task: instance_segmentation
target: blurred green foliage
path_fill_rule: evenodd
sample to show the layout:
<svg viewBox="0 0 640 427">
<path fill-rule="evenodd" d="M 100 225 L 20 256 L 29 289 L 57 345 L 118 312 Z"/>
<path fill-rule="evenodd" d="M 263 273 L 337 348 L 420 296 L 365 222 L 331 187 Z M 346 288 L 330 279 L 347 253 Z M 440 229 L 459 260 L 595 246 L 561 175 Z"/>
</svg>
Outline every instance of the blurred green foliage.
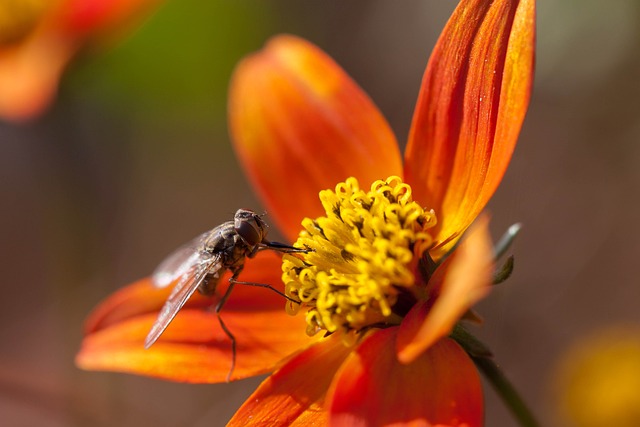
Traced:
<svg viewBox="0 0 640 427">
<path fill-rule="evenodd" d="M 224 118 L 226 109 L 226 90 L 231 73 L 238 60 L 248 52 L 259 48 L 272 25 L 272 15 L 267 3 L 243 0 L 173 0 L 165 3 L 132 34 L 127 34 L 107 49 L 96 55 L 85 55 L 84 60 L 72 67 L 65 82 L 74 97 L 99 99 L 113 108 L 128 114 L 150 115 L 156 119 L 161 117 L 182 118 L 198 121 Z"/>
</svg>

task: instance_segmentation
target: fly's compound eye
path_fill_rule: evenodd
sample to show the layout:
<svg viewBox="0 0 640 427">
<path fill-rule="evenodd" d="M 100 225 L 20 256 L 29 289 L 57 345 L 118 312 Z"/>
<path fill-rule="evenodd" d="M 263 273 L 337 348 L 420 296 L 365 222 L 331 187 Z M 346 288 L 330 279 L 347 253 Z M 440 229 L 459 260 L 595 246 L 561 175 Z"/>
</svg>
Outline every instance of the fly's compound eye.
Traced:
<svg viewBox="0 0 640 427">
<path fill-rule="evenodd" d="M 266 234 L 265 224 L 263 222 L 257 215 L 254 214 L 249 216 L 240 216 L 236 215 L 234 222 L 234 229 L 247 245 L 254 246 L 263 241 Z"/>
</svg>

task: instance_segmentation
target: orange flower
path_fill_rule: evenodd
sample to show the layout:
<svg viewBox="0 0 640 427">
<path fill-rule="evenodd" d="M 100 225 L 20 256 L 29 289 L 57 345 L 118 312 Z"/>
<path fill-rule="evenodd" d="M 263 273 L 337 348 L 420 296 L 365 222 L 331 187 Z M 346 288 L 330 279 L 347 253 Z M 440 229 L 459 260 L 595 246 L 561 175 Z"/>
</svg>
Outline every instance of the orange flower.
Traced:
<svg viewBox="0 0 640 427">
<path fill-rule="evenodd" d="M 19 121 L 35 117 L 45 109 L 54 97 L 62 73 L 77 51 L 90 41 L 117 32 L 159 0 L 5 0 L 0 6 L 0 116 L 6 119 Z"/>
<path fill-rule="evenodd" d="M 403 163 L 396 141 L 387 123 L 367 96 L 326 54 L 306 41 L 290 36 L 275 37 L 264 49 L 243 61 L 236 70 L 230 90 L 230 127 L 239 156 L 275 223 L 297 247 L 313 249 L 307 253 L 277 256 L 266 252 L 248 262 L 241 280 L 277 285 L 282 275 L 286 293 L 303 304 L 286 304 L 289 314 L 304 310 L 306 315 L 290 317 L 282 309 L 282 297 L 247 287 L 236 289 L 222 313 L 227 326 L 237 336 L 238 353 L 233 379 L 274 371 L 236 413 L 230 424 L 288 425 L 309 423 L 339 425 L 397 424 L 482 426 L 483 402 L 480 379 L 471 359 L 448 335 L 461 316 L 490 289 L 494 258 L 485 217 L 480 218 L 457 247 L 455 243 L 487 204 L 507 168 L 527 107 L 532 83 L 535 0 L 462 0 L 446 27 L 427 66 Z M 190 300 L 155 346 L 145 352 L 142 344 L 169 290 L 154 290 L 146 279 L 111 296 L 91 316 L 76 364 L 85 369 L 123 371 L 181 381 L 218 382 L 227 378 L 231 348 L 213 313 L 201 309 L 214 303 L 198 294 Z"/>
</svg>

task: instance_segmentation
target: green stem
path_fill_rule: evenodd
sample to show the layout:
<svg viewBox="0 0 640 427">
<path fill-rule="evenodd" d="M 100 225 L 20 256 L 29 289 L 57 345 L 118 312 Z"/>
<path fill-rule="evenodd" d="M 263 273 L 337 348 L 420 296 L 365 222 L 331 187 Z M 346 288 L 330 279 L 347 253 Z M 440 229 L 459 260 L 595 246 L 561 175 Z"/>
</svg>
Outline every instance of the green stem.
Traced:
<svg viewBox="0 0 640 427">
<path fill-rule="evenodd" d="M 539 425 L 533 415 L 511 383 L 510 383 L 493 359 L 481 357 L 481 358 L 471 357 L 476 365 L 490 382 L 495 390 L 515 417 L 522 427 L 538 427 Z"/>
<path fill-rule="evenodd" d="M 470 356 L 478 368 L 484 375 L 490 383 L 522 427 L 539 427 L 540 425 L 514 387 L 509 381 L 493 359 L 492 354 L 485 344 L 480 341 L 458 324 L 450 336 L 459 343 Z"/>
</svg>

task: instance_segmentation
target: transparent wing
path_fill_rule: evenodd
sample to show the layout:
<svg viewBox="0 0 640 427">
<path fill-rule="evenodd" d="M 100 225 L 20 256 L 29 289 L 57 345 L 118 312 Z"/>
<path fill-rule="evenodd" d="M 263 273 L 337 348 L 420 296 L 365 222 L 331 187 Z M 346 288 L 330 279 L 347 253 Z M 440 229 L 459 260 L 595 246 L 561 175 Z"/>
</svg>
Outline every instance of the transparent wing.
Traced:
<svg viewBox="0 0 640 427">
<path fill-rule="evenodd" d="M 177 249 L 164 259 L 152 274 L 152 281 L 155 287 L 161 288 L 167 286 L 190 271 L 195 267 L 207 261 L 210 255 L 200 250 L 203 244 L 213 231 L 213 229 L 200 235 Z"/>
<path fill-rule="evenodd" d="M 210 258 L 204 259 L 205 255 L 199 256 L 200 262 L 190 264 L 189 268 L 182 276 L 165 303 L 145 340 L 145 348 L 147 349 L 154 344 L 175 317 L 179 311 L 198 288 L 208 273 L 221 269 L 220 256 L 207 254 Z"/>
</svg>

